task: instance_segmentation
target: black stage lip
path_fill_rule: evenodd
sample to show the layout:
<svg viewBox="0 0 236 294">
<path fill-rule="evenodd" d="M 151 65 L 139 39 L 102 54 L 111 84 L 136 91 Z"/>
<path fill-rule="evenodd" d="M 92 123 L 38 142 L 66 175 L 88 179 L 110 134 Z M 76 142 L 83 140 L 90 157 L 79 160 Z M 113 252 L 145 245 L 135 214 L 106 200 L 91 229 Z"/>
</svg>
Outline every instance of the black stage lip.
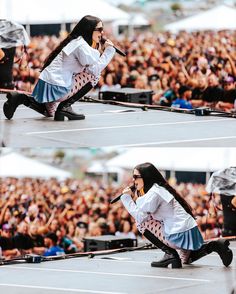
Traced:
<svg viewBox="0 0 236 294">
<path fill-rule="evenodd" d="M 122 252 L 111 255 L 95 256 L 91 258 L 87 256 L 62 260 L 56 260 L 52 262 L 42 262 L 41 264 L 23 263 L 4 266 L 0 266 L 0 292 L 10 294 L 36 294 L 41 293 L 46 294 L 59 293 L 64 294 L 73 293 L 128 294 L 126 293 L 145 294 L 156 293 L 193 294 L 199 294 L 212 293 L 217 294 L 236 293 L 235 266 L 236 242 L 231 240 L 230 247 L 234 254 L 234 259 L 231 265 L 226 269 L 222 264 L 221 260 L 217 254 L 210 254 L 190 265 L 183 265 L 183 269 L 159 268 L 155 268 L 151 267 L 151 262 L 163 258 L 163 252 L 158 249 L 139 250 Z M 115 256 L 114 259 L 106 258 L 109 256 Z"/>
<path fill-rule="evenodd" d="M 67 148 L 90 147 L 106 147 L 110 146 L 131 147 L 198 147 L 214 147 L 218 146 L 227 148 L 236 146 L 236 130 L 235 117 L 229 113 L 219 114 L 214 112 L 206 116 L 197 116 L 191 111 L 183 109 L 174 109 L 162 106 L 104 100 L 94 99 L 91 96 L 73 105 L 74 111 L 85 115 L 85 120 L 81 121 L 70 121 L 58 122 L 53 120 L 53 118 L 46 118 L 31 109 L 20 105 L 17 110 L 12 120 L 7 120 L 3 113 L 3 104 L 7 101 L 6 94 L 0 94 L 0 141 L 6 147 L 16 148 L 53 147 Z"/>
</svg>

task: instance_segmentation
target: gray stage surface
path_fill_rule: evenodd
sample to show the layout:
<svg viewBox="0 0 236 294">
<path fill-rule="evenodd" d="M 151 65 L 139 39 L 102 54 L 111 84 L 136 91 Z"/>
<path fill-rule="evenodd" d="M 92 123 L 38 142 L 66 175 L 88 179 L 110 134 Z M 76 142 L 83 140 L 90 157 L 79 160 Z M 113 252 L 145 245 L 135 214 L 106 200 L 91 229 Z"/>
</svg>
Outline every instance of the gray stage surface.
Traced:
<svg viewBox="0 0 236 294">
<path fill-rule="evenodd" d="M 86 119 L 82 121 L 72 121 L 56 122 L 51 118 L 45 118 L 28 108 L 21 106 L 17 109 L 14 119 L 8 121 L 4 116 L 2 109 L 3 104 L 5 100 L 5 95 L 0 94 L 0 124 L 1 138 L 7 147 L 98 147 L 115 146 L 120 147 L 137 146 L 196 147 L 235 147 L 236 143 L 236 119 L 210 116 L 205 116 L 201 117 L 187 114 L 176 113 L 154 110 L 142 111 L 141 109 L 124 107 L 97 103 L 79 102 L 74 104 L 75 111 L 86 114 Z"/>
<path fill-rule="evenodd" d="M 230 267 L 226 268 L 222 265 L 220 258 L 214 253 L 207 256 L 196 262 L 192 265 L 186 265 L 181 269 L 171 269 L 151 268 L 150 262 L 160 257 L 164 254 L 158 249 L 153 249 L 121 253 L 104 256 L 98 256 L 90 259 L 86 257 L 47 262 L 39 264 L 23 264 L 0 266 L 0 293 L 15 294 L 23 294 L 79 293 L 98 293 L 102 294 L 135 293 L 149 294 L 154 293 L 192 294 L 196 293 L 207 294 L 211 293 L 228 294 L 235 292 L 236 274 L 236 242 L 231 242 L 231 248 L 234 253 L 234 259 Z M 111 259 L 103 259 L 107 257 Z"/>
</svg>

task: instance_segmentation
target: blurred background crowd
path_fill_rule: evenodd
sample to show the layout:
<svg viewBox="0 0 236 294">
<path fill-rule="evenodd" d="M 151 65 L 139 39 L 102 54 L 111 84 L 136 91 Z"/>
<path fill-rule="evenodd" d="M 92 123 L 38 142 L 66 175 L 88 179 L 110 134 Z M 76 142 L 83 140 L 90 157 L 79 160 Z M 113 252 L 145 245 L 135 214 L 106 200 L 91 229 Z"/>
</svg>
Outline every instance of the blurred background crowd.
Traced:
<svg viewBox="0 0 236 294">
<path fill-rule="evenodd" d="M 104 19 L 104 34 L 126 53 L 126 58 L 116 54 L 112 61 L 105 69 L 94 91 L 95 96 L 100 91 L 131 87 L 131 88 L 153 90 L 153 104 L 189 108 L 207 106 L 230 112 L 236 110 L 236 40 L 235 29 L 223 29 L 223 16 L 215 18 L 210 23 L 222 25 L 222 29 L 202 30 L 181 30 L 173 32 L 148 25 L 146 30 L 142 29 L 118 35 L 112 34 L 105 22 L 110 15 L 100 7 L 93 13 Z M 109 234 L 131 238 L 141 238 L 132 219 L 120 202 L 111 205 L 110 200 L 122 191 L 123 187 L 94 178 L 87 179 L 69 178 L 65 180 L 3 176 L 0 180 L 0 248 L 6 258 L 16 257 L 24 253 L 34 253 L 48 255 L 79 252 L 84 250 L 84 238 Z M 86 1 L 79 1 L 81 7 L 74 8 L 68 4 L 66 8 L 77 15 L 70 22 L 63 19 L 63 23 L 56 20 L 59 27 L 65 26 L 60 34 L 49 34 L 48 30 L 52 28 L 51 18 L 65 16 L 64 13 L 57 13 L 57 9 L 66 9 L 56 3 L 53 8 L 54 13 L 42 5 L 35 9 L 33 1 L 21 0 L 5 6 L 14 10 L 24 8 L 20 16 L 32 6 L 32 11 L 26 15 L 28 20 L 15 19 L 27 27 L 37 24 L 42 32 L 36 35 L 32 34 L 26 55 L 22 47 L 3 49 L 5 56 L 0 54 L 0 78 L 3 78 L 4 65 L 14 56 L 9 68 L 13 73 L 13 84 L 7 85 L 5 79 L 0 80 L 0 88 L 14 88 L 31 92 L 38 79 L 40 71 L 47 56 L 66 36 L 72 24 L 80 19 L 79 12 L 83 17 L 82 3 L 91 9 L 95 8 Z M 193 208 L 200 229 L 206 239 L 220 236 L 223 222 L 220 199 L 217 195 L 211 202 L 205 188 L 205 184 L 175 181 L 170 177 L 171 183 Z M 170 14 L 159 8 L 155 17 L 156 22 L 164 19 L 170 21 L 185 17 L 186 10 L 181 10 L 180 4 L 171 1 L 131 0 L 120 1 L 110 0 L 115 3 L 121 2 L 126 4 L 126 10 L 129 16 L 131 8 L 138 10 L 132 3 L 137 2 L 143 9 L 149 4 L 172 4 L 174 13 Z M 209 1 L 179 1 L 183 3 L 190 3 L 192 14 L 200 10 L 202 5 L 208 5 L 212 8 L 221 2 L 217 0 Z M 183 157 L 178 153 L 175 157 L 187 162 L 186 153 Z M 125 187 L 132 179 L 128 177 L 121 183 Z M 46 14 L 49 14 L 50 22 L 42 22 Z M 153 15 L 154 9 L 150 8 L 146 15 Z M 197 153 L 192 151 L 191 158 Z M 41 19 L 36 24 L 36 17 Z M 104 17 L 99 15 L 104 12 Z"/>
<path fill-rule="evenodd" d="M 2 196 L 0 199 L 0 245 L 3 251 L 3 255 L 7 258 L 17 257 L 23 253 L 34 253 L 46 255 L 53 255 L 67 253 L 73 253 L 84 250 L 84 244 L 83 239 L 87 237 L 106 235 L 114 235 L 129 238 L 141 238 L 138 232 L 133 220 L 125 209 L 120 201 L 111 205 L 110 200 L 121 192 L 121 187 L 117 188 L 114 184 L 104 184 L 104 181 L 93 179 L 77 180 L 79 179 L 68 179 L 61 181 L 54 178 L 49 179 L 31 178 L 15 178 L 9 177 L 2 178 L 0 192 Z M 215 207 L 221 203 L 218 197 L 214 198 L 214 202 L 209 201 L 209 195 L 206 193 L 204 184 L 182 183 L 176 184 L 170 179 L 179 193 L 190 203 L 194 210 L 195 215 L 201 231 L 206 239 L 214 237 L 220 236 L 223 221 L 222 212 Z M 127 178 L 125 186 L 132 180 Z"/>
<path fill-rule="evenodd" d="M 114 88 L 121 88 L 128 87 L 140 89 L 153 90 L 153 103 L 165 106 L 179 106 L 172 103 L 178 98 L 182 99 L 181 107 L 188 108 L 203 106 L 211 106 L 221 110 L 229 111 L 233 109 L 236 98 L 236 46 L 235 31 L 221 31 L 217 32 L 209 31 L 191 33 L 181 32 L 175 35 L 169 32 L 151 33 L 150 32 L 135 34 L 135 36 L 128 38 L 124 37 L 119 40 L 118 46 L 122 48 L 127 54 L 126 58 L 116 55 L 103 72 L 99 82 L 97 86 L 97 90 L 105 91 Z M 14 82 L 17 89 L 26 90 L 31 91 L 38 78 L 43 62 L 47 56 L 64 37 L 46 36 L 31 37 L 31 42 L 29 46 L 28 53 L 21 63 L 15 63 L 13 69 Z M 21 49 L 17 47 L 17 58 L 19 59 L 22 55 Z M 117 40 L 111 36 L 112 41 L 117 45 Z"/>
</svg>

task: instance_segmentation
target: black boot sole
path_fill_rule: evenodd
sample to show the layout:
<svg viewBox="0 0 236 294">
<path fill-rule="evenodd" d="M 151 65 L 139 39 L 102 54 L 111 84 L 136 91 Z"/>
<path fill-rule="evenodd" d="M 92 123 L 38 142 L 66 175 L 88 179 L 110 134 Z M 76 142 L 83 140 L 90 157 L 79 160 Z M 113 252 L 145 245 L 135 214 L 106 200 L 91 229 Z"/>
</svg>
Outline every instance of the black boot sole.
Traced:
<svg viewBox="0 0 236 294">
<path fill-rule="evenodd" d="M 17 93 L 7 93 L 6 97 L 8 100 L 4 103 L 3 108 L 4 115 L 5 115 L 8 120 L 10 120 L 13 116 L 17 108 L 21 103 L 22 105 L 22 101 L 17 101 L 16 98 L 17 100 L 16 96 L 20 95 Z"/>
<path fill-rule="evenodd" d="M 165 268 L 169 266 L 170 264 L 172 268 L 182 268 L 182 264 L 180 259 L 172 258 L 164 261 L 162 261 L 152 262 L 151 265 L 153 267 Z"/>
<path fill-rule="evenodd" d="M 229 247 L 230 243 L 229 240 L 217 240 L 219 241 L 215 241 L 212 245 L 212 250 L 218 253 L 225 267 L 228 267 L 231 263 L 233 259 L 233 255 L 232 251 Z"/>
<path fill-rule="evenodd" d="M 4 103 L 3 106 L 3 110 L 5 117 L 9 120 L 13 117 L 14 111 L 12 111 L 10 106 L 8 102 L 8 101 Z"/>
<path fill-rule="evenodd" d="M 69 118 L 67 119 L 70 120 L 83 120 L 85 119 L 85 115 L 81 114 L 73 114 L 63 111 L 56 112 L 58 111 L 55 112 L 54 120 L 57 121 L 64 121 L 65 117 Z"/>
</svg>

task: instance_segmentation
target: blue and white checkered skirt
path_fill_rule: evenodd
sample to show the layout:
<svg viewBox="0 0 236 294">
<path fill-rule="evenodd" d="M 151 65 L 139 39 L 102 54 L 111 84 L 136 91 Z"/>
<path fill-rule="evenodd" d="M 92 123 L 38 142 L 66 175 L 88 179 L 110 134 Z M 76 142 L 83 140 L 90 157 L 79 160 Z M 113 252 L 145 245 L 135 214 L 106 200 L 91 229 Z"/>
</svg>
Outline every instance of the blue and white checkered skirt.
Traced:
<svg viewBox="0 0 236 294">
<path fill-rule="evenodd" d="M 166 240 L 173 244 L 177 247 L 182 249 L 191 250 L 198 250 L 202 246 L 204 241 L 200 232 L 197 226 L 195 226 L 195 227 L 191 229 L 184 232 L 169 235 L 165 235 Z"/>
<path fill-rule="evenodd" d="M 34 88 L 32 95 L 37 102 L 41 103 L 45 103 L 52 102 L 56 101 L 65 96 L 71 91 L 71 87 L 65 87 L 61 86 L 53 85 L 44 81 L 40 79 L 39 79 L 35 87 Z"/>
</svg>

